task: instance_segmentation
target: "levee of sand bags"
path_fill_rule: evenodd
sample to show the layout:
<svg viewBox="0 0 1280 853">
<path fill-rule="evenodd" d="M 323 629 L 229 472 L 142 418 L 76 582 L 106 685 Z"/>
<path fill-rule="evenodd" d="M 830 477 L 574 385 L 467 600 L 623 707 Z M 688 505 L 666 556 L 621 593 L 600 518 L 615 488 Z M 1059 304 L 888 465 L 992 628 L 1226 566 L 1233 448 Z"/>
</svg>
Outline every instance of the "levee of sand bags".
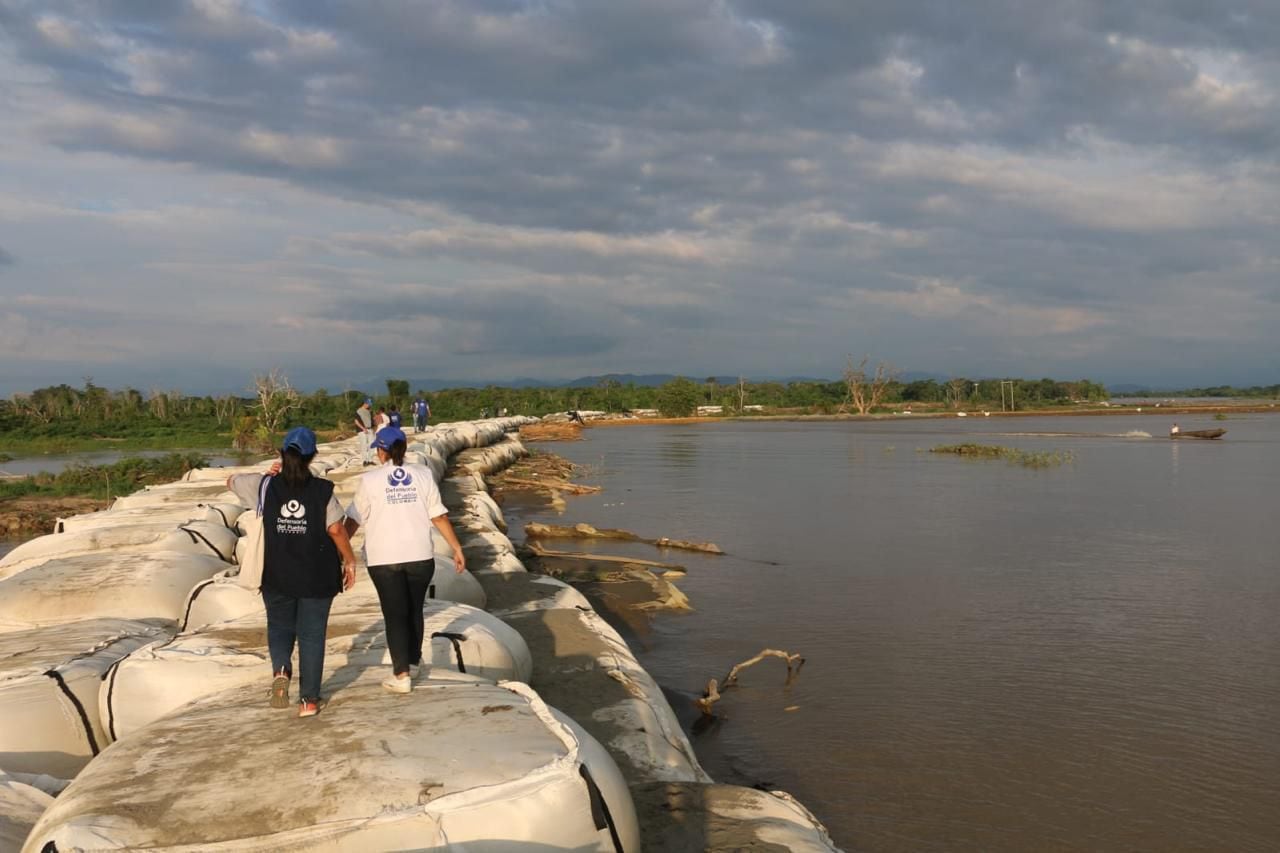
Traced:
<svg viewBox="0 0 1280 853">
<path fill-rule="evenodd" d="M 154 850 L 235 849 L 314 849 L 354 851 L 461 846 L 470 851 L 565 849 L 639 851 L 640 837 L 627 786 L 608 755 L 577 726 L 558 716 L 524 685 L 431 684 L 403 697 L 390 697 L 375 685 L 354 685 L 337 693 L 323 718 L 302 723 L 264 705 L 260 689 L 231 690 L 158 721 L 104 753 L 72 782 L 30 832 L 24 851 L 145 848 Z"/>
<path fill-rule="evenodd" d="M 109 741 L 125 737 L 186 704 L 235 687 L 262 685 L 270 667 L 265 618 L 258 613 L 143 647 L 116 663 L 102 676 L 98 713 Z M 456 674 L 496 683 L 509 680 L 528 682 L 531 672 L 531 657 L 521 636 L 498 618 L 468 605 L 430 601 L 425 608 L 423 661 L 431 679 L 449 678 Z M 330 617 L 326 641 L 326 666 L 329 690 L 337 686 L 335 682 L 354 682 L 365 670 L 376 669 L 377 679 L 385 676 L 391 663 L 376 597 L 345 595 L 336 602 Z"/>
<path fill-rule="evenodd" d="M 228 469 L 191 471 L 184 483 L 153 487 L 102 512 L 59 521 L 62 540 L 32 547 L 12 576 L 0 579 L 0 662 L 0 847 L 33 825 L 22 849 L 238 849 L 355 850 L 463 847 L 471 851 L 571 849 L 629 851 L 677 840 L 688 849 L 737 849 L 738 841 L 797 849 L 832 849 L 816 819 L 785 797 L 710 784 L 658 686 L 579 592 L 560 581 L 526 573 L 505 533 L 506 523 L 484 480 L 528 452 L 509 434 L 531 418 L 440 425 L 410 437 L 412 460 L 427 466 L 438 480 L 467 557 L 468 571 L 455 575 L 451 552 L 438 540 L 434 588 L 425 608 L 424 674 L 409 695 L 390 695 L 378 684 L 390 665 L 377 596 L 363 569 L 354 589 L 336 598 L 327 631 L 324 692 L 330 704 L 313 720 L 267 706 L 270 671 L 261 598 L 236 582 L 237 517 L 246 510 L 222 488 Z M 338 498 L 346 505 L 364 468 L 354 439 L 322 445 L 312 470 L 334 480 Z M 15 771 L 75 778 L 52 803 Z M 652 806 L 678 789 L 686 814 Z M 674 824 L 711 826 L 699 836 L 674 834 Z M 633 805 L 633 787 L 645 801 L 644 828 Z M 659 797 L 652 785 L 674 786 Z"/>
</svg>

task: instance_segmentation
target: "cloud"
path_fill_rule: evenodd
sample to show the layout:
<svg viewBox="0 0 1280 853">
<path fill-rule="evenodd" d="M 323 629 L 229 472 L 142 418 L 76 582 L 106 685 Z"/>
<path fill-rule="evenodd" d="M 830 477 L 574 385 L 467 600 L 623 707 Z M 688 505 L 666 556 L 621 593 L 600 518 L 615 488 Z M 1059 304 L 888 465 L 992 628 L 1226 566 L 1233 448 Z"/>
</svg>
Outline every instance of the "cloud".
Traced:
<svg viewBox="0 0 1280 853">
<path fill-rule="evenodd" d="M 1209 301 L 1229 314 L 1199 328 L 1245 364 L 1267 347 L 1254 322 L 1279 320 L 1274 233 L 1280 208 L 1278 19 L 1257 3 L 1131 4 L 1086 0 L 1062 8 L 979 0 L 956 8 L 923 0 L 855 5 L 753 0 L 657 0 L 651 4 L 398 2 L 188 0 L 165 3 L 0 0 L 0 73 L 13 82 L 0 97 L 5 245 L 22 249 L 4 280 L 73 301 L 98 298 L 187 325 L 187 333 L 151 347 L 222 347 L 218 325 L 252 304 L 241 331 L 263 341 L 262 358 L 292 357 L 317 373 L 342 369 L 333 340 L 371 359 L 432 359 L 455 375 L 624 370 L 719 371 L 718 359 L 774 373 L 837 372 L 850 338 L 881 348 L 895 362 L 928 371 L 938 359 L 1011 374 L 1024 362 L 1075 372 L 1096 353 L 1147 365 L 1173 364 L 1174 344 L 1149 326 L 1194 327 Z M 1007 348 L 990 340 L 989 321 L 1041 332 Z M 64 321 L 86 336 L 107 319 L 85 316 Z"/>
<path fill-rule="evenodd" d="M 0 267 L 12 266 L 16 262 L 16 258 L 2 247 L 0 247 Z"/>
</svg>

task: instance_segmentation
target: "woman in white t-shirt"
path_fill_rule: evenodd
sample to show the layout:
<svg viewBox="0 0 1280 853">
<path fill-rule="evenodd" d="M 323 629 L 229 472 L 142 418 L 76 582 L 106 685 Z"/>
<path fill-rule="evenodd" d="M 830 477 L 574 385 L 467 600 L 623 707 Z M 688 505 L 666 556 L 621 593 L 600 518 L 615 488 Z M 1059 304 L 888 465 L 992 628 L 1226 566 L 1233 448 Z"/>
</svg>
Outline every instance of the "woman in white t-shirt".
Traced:
<svg viewBox="0 0 1280 853">
<path fill-rule="evenodd" d="M 382 465 L 360 476 L 352 505 L 347 510 L 346 528 L 349 536 L 362 526 L 365 530 L 365 550 L 369 573 L 379 596 L 394 673 L 382 682 L 383 687 L 394 693 L 407 693 L 412 690 L 411 671 L 420 666 L 424 631 L 423 605 L 435 570 L 431 530 L 437 529 L 452 549 L 456 573 L 465 571 L 465 558 L 429 467 L 403 463 L 408 440 L 398 427 L 385 427 L 376 433 L 373 446 Z"/>
</svg>

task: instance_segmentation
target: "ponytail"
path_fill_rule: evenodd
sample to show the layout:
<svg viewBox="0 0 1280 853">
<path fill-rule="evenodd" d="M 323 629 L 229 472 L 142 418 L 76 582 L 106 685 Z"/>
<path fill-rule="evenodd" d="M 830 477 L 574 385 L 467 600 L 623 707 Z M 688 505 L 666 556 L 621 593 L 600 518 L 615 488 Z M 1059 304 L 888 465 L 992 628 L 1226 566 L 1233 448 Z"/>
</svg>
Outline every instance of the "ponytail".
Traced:
<svg viewBox="0 0 1280 853">
<path fill-rule="evenodd" d="M 396 440 L 391 445 L 388 452 L 393 462 L 397 466 L 403 466 L 407 445 L 405 440 Z"/>
<path fill-rule="evenodd" d="M 281 452 L 281 470 L 280 475 L 290 487 L 300 487 L 305 486 L 312 476 L 309 466 L 316 454 L 303 455 L 296 448 L 290 447 Z"/>
</svg>

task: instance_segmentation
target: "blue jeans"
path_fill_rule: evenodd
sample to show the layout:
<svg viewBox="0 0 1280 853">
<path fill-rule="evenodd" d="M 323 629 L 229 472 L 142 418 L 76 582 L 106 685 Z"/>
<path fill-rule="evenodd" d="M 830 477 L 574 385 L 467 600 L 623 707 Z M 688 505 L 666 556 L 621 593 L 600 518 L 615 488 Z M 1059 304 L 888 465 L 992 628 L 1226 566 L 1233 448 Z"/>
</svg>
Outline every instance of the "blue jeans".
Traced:
<svg viewBox="0 0 1280 853">
<path fill-rule="evenodd" d="M 295 641 L 298 649 L 300 680 L 300 700 L 319 700 L 325 652 L 327 622 L 333 598 L 297 598 L 285 595 L 263 586 L 262 593 L 266 611 L 268 645 L 274 673 L 292 674 L 291 662 Z"/>
</svg>

